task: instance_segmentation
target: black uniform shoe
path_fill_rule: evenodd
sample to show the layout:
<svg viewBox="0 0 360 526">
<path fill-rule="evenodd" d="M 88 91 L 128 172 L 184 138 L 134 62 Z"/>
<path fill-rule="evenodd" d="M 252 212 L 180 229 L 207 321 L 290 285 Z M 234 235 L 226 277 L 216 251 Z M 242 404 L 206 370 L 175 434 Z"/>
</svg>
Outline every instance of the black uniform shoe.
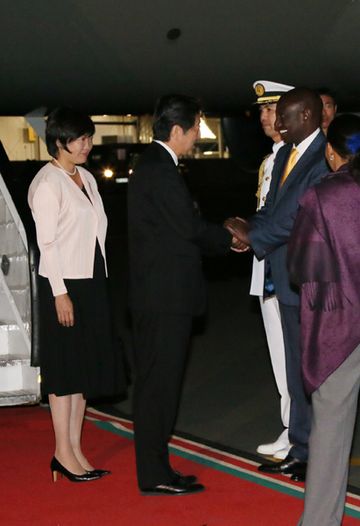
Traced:
<svg viewBox="0 0 360 526">
<path fill-rule="evenodd" d="M 305 467 L 301 467 L 295 470 L 290 479 L 296 482 L 305 482 L 306 476 L 306 465 L 305 463 Z"/>
<path fill-rule="evenodd" d="M 265 463 L 258 466 L 258 470 L 262 472 L 277 474 L 282 474 L 280 473 L 288 474 L 286 473 L 294 474 L 303 471 L 305 472 L 306 468 L 306 463 L 289 455 L 282 461 L 277 463 L 271 462 L 273 463 Z"/>
<path fill-rule="evenodd" d="M 201 492 L 205 489 L 203 485 L 198 483 L 196 484 L 188 484 L 179 482 L 177 483 L 160 484 L 150 488 L 141 488 L 140 490 L 143 495 L 150 495 L 157 496 L 161 495 L 172 496 L 177 496 L 195 493 Z"/>
</svg>

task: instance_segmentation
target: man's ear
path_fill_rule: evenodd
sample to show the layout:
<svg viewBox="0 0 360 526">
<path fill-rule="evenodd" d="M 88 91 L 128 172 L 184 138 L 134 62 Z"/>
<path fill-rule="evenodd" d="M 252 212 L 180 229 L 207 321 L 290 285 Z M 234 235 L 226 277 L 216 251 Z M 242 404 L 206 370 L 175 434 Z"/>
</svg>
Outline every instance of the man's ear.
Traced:
<svg viewBox="0 0 360 526">
<path fill-rule="evenodd" d="M 304 120 L 310 120 L 312 115 L 311 110 L 309 108 L 305 108 L 303 112 L 304 118 L 303 116 Z"/>
<path fill-rule="evenodd" d="M 178 124 L 174 124 L 170 132 L 170 139 L 175 139 L 179 138 L 179 137 L 181 133 L 182 129 Z"/>
<path fill-rule="evenodd" d="M 326 157 L 329 158 L 334 156 L 334 151 L 330 143 L 328 141 L 326 144 Z"/>
<path fill-rule="evenodd" d="M 64 149 L 62 144 L 61 143 L 59 139 L 56 140 L 56 145 L 59 150 L 62 149 Z"/>
</svg>

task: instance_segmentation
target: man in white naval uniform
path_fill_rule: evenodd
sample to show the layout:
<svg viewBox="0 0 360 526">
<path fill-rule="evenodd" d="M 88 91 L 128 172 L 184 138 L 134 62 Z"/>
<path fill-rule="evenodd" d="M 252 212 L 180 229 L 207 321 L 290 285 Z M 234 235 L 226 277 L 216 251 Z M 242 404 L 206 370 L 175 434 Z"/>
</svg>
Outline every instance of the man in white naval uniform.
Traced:
<svg viewBox="0 0 360 526">
<path fill-rule="evenodd" d="M 289 443 L 288 432 L 290 408 L 290 398 L 288 390 L 286 376 L 284 342 L 278 300 L 274 294 L 264 298 L 264 287 L 265 269 L 264 260 L 259 261 L 254 255 L 250 293 L 251 295 L 258 296 L 269 350 L 272 367 L 280 399 L 281 419 L 284 429 L 274 442 L 258 445 L 257 453 L 272 456 L 279 459 L 284 459 L 287 455 L 291 446 Z M 282 94 L 290 90 L 292 86 L 261 80 L 253 84 L 257 98 L 256 102 L 259 106 L 260 120 L 264 133 L 274 141 L 272 152 L 264 160 L 259 169 L 259 182 L 257 194 L 257 210 L 263 207 L 269 190 L 275 157 L 278 151 L 284 144 L 279 133 L 274 128 L 276 113 L 276 104 Z"/>
</svg>

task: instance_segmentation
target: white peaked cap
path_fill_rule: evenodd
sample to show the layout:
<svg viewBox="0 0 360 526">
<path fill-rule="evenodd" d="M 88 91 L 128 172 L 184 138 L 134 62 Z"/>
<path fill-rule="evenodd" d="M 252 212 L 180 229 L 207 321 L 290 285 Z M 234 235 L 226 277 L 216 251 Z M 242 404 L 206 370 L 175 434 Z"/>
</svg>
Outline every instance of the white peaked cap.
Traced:
<svg viewBox="0 0 360 526">
<path fill-rule="evenodd" d="M 253 87 L 255 91 L 257 97 L 256 104 L 263 104 L 276 103 L 280 98 L 283 94 L 289 91 L 295 87 L 293 86 L 279 83 L 271 81 L 263 80 L 258 80 L 253 83 Z"/>
</svg>

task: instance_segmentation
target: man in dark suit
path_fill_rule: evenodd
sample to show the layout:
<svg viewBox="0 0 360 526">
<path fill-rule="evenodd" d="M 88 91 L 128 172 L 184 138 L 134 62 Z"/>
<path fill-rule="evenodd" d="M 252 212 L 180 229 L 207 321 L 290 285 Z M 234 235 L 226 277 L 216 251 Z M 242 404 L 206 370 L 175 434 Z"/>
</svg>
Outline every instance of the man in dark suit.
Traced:
<svg viewBox="0 0 360 526">
<path fill-rule="evenodd" d="M 203 313 L 206 301 L 205 283 L 202 273 L 201 252 L 223 254 L 230 250 L 232 236 L 226 228 L 208 223 L 199 216 L 183 179 L 177 170 L 178 156 L 189 153 L 199 135 L 200 107 L 196 99 L 178 95 L 162 97 L 158 102 L 155 111 L 153 128 L 154 140 L 141 157 L 129 182 L 128 203 L 130 271 L 130 304 L 132 315 L 136 370 L 136 377 L 134 389 L 134 411 L 135 443 L 138 483 L 142 494 L 154 494 L 177 495 L 201 491 L 204 487 L 191 475 L 186 476 L 173 470 L 169 462 L 168 440 L 174 426 L 193 317 Z"/>
<path fill-rule="evenodd" d="M 311 419 L 310 406 L 304 391 L 301 374 L 300 352 L 299 298 L 298 291 L 291 287 L 286 264 L 287 254 L 287 244 L 297 211 L 299 199 L 306 189 L 318 182 L 328 170 L 325 159 L 325 139 L 320 129 L 322 110 L 321 98 L 314 91 L 304 88 L 295 88 L 282 96 L 277 105 L 275 127 L 286 144 L 278 152 L 273 169 L 271 184 L 265 206 L 247 223 L 241 220 L 232 220 L 227 223 L 244 243 L 251 246 L 259 260 L 265 259 L 265 294 L 276 294 L 279 304 L 284 336 L 287 380 L 291 401 L 291 407 L 289 427 L 289 439 L 292 446 L 287 457 L 280 463 L 265 463 L 258 467 L 260 471 L 276 473 L 291 473 L 294 480 L 303 480 L 305 475 Z"/>
</svg>

